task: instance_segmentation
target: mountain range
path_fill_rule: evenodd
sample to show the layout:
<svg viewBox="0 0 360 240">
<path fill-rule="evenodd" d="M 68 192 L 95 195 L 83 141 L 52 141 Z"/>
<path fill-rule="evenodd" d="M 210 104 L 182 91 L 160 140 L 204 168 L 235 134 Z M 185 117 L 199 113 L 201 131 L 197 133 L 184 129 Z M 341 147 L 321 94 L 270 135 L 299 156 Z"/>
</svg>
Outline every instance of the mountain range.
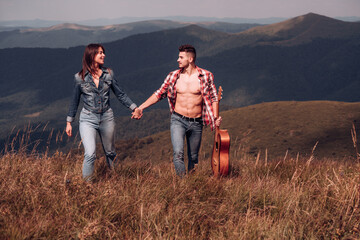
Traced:
<svg viewBox="0 0 360 240">
<path fill-rule="evenodd" d="M 88 26 L 69 23 L 65 23 L 43 28 L 21 28 L 17 29 L 13 27 L 5 28 L 0 32 L 0 48 L 29 47 L 65 48 L 83 45 L 86 45 L 90 42 L 98 42 L 103 43 L 118 40 L 136 34 L 152 32 L 183 27 L 193 24 L 188 22 L 178 22 L 167 20 L 152 20 L 150 21 L 145 21 L 122 24 L 101 26 Z M 196 24 L 202 27 L 209 29 L 233 33 L 240 32 L 259 25 L 260 24 L 240 24 L 220 22 L 197 22 Z"/>
<path fill-rule="evenodd" d="M 191 17 L 187 16 L 171 16 L 167 17 L 124 17 L 113 19 L 107 19 L 103 18 L 71 22 L 78 25 L 95 26 L 102 26 L 111 25 L 126 24 L 130 23 L 139 22 L 163 20 L 179 22 L 187 23 L 202 22 L 219 22 L 223 23 L 244 24 L 270 24 L 286 20 L 286 18 L 259 18 L 255 19 L 243 18 L 227 18 L 205 17 L 195 16 Z M 19 28 L 23 29 L 28 28 L 44 28 L 62 24 L 69 21 L 55 21 L 47 20 L 36 19 L 32 20 L 22 20 L 4 21 L 0 21 L 0 29 L 13 28 Z M 348 21 L 360 21 L 360 18 L 352 17 L 345 19 Z"/>
<path fill-rule="evenodd" d="M 191 25 L 183 27 L 133 35 L 111 42 L 104 43 L 106 50 L 106 65 L 114 70 L 117 78 L 128 94 L 135 102 L 140 104 L 158 88 L 169 71 L 176 69 L 177 49 L 179 45 L 186 43 L 193 44 L 197 49 L 198 55 L 197 64 L 213 72 L 217 86 L 222 86 L 224 90 L 222 103 L 229 109 L 266 102 L 295 100 L 299 101 L 312 100 L 359 101 L 360 81 L 360 23 L 346 22 L 311 13 L 281 22 L 264 26 L 257 26 L 238 33 L 211 30 L 197 25 Z M 72 88 L 74 73 L 80 70 L 82 54 L 85 46 L 64 49 L 38 48 L 12 48 L 0 49 L 0 69 L 1 75 L 0 109 L 2 113 L 0 121 L 0 136 L 4 139 L 15 125 L 20 126 L 28 122 L 49 122 L 49 127 L 63 128 Z M 118 115 L 129 115 L 128 111 L 113 99 L 111 104 Z M 167 108 L 166 100 L 154 108 Z M 141 136 L 140 132 L 147 128 L 146 123 L 135 135 Z"/>
<path fill-rule="evenodd" d="M 113 19 L 107 19 L 103 18 L 78 21 L 72 22 L 79 25 L 96 26 L 101 26 L 118 24 L 122 24 L 145 21 L 158 20 L 160 19 L 165 20 L 181 22 L 221 22 L 230 23 L 245 24 L 243 23 L 252 24 L 270 24 L 283 21 L 287 20 L 284 18 L 275 17 L 269 18 L 223 18 L 209 17 L 191 16 L 193 17 L 185 16 L 170 16 L 166 17 L 124 17 Z M 49 27 L 61 24 L 65 21 L 56 21 L 37 19 L 33 20 L 20 20 L 0 21 L 0 28 L 42 28 Z M 334 19 L 345 21 L 354 22 L 360 22 L 360 17 L 353 16 L 351 17 L 343 17 L 339 16 Z"/>
</svg>

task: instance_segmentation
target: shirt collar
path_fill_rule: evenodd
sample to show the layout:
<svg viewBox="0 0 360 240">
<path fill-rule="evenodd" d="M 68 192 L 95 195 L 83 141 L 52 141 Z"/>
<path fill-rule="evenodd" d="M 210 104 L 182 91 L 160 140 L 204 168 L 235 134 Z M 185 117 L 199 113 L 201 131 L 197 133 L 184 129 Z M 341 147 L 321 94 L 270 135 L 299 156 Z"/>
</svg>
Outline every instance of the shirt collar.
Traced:
<svg viewBox="0 0 360 240">
<path fill-rule="evenodd" d="M 90 78 L 90 72 L 88 71 L 87 70 L 84 76 L 84 80 L 87 81 L 91 81 Z M 108 68 L 102 67 L 101 66 L 101 71 L 102 69 L 103 73 L 109 73 L 109 72 Z"/>
<path fill-rule="evenodd" d="M 101 66 L 101 71 L 102 69 L 103 73 L 109 73 L 109 72 L 108 68 L 102 67 Z M 91 72 L 88 71 L 86 71 L 85 76 L 86 76 Z"/>
</svg>

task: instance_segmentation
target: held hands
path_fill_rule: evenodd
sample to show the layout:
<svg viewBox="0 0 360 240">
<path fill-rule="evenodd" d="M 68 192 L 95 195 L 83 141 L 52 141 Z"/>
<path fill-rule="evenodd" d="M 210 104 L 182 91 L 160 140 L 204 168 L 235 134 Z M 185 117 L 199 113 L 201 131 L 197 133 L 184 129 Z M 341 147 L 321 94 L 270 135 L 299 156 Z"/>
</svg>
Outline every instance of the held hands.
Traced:
<svg viewBox="0 0 360 240">
<path fill-rule="evenodd" d="M 141 119 L 142 115 L 143 117 L 142 109 L 138 108 L 135 108 L 133 112 L 132 111 L 132 115 L 131 118 L 133 119 L 137 119 L 137 120 Z"/>
</svg>

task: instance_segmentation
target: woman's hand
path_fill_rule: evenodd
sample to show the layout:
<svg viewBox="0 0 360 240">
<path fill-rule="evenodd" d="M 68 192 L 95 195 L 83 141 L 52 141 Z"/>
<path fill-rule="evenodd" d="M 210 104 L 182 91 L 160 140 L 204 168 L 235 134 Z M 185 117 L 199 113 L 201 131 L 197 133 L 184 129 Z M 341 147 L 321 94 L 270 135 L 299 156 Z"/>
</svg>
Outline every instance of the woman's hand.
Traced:
<svg viewBox="0 0 360 240">
<path fill-rule="evenodd" d="M 72 127 L 70 122 L 67 122 L 66 126 L 66 130 L 65 130 L 67 135 L 70 137 L 72 136 Z"/>
</svg>

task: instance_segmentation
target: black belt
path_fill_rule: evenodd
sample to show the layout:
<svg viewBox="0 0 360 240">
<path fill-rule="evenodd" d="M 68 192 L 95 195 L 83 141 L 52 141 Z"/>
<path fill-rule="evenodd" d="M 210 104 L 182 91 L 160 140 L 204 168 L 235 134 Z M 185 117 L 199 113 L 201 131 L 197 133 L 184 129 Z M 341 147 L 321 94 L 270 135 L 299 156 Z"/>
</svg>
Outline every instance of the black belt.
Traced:
<svg viewBox="0 0 360 240">
<path fill-rule="evenodd" d="M 201 123 L 203 122 L 201 117 L 195 118 L 187 117 L 180 114 L 174 111 L 173 113 L 178 116 L 181 117 L 181 118 L 186 120 L 190 122 L 197 122 Z"/>
</svg>

